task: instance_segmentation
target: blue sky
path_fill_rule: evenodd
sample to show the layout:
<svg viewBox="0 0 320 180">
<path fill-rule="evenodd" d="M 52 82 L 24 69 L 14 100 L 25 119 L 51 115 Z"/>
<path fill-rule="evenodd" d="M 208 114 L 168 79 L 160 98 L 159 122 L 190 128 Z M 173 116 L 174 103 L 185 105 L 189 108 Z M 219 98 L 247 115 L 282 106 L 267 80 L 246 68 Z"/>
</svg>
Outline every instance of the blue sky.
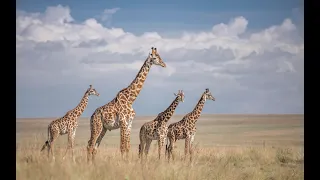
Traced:
<svg viewBox="0 0 320 180">
<path fill-rule="evenodd" d="M 283 0 L 279 1 L 275 0 L 266 1 L 254 0 L 241 0 L 237 1 L 227 0 L 223 1 L 213 0 L 202 0 L 194 1 L 188 0 L 184 1 L 180 0 L 174 1 L 165 0 L 161 1 L 150 1 L 144 0 L 126 1 L 122 0 L 112 1 L 104 1 L 100 0 L 94 1 L 81 0 L 77 1 L 73 0 L 68 1 L 56 0 L 49 1 L 33 0 L 27 0 L 25 1 L 17 2 L 17 9 L 33 12 L 43 12 L 49 6 L 55 6 L 59 4 L 65 6 L 69 6 L 72 11 L 71 14 L 77 21 L 82 21 L 90 17 L 94 17 L 100 14 L 104 9 L 121 8 L 113 17 L 113 21 L 111 25 L 117 27 L 121 27 L 130 32 L 141 33 L 148 31 L 166 32 L 167 28 L 171 31 L 192 30 L 197 30 L 210 29 L 214 24 L 226 21 L 235 16 L 245 16 L 250 23 L 247 27 L 252 28 L 265 28 L 273 24 L 278 24 L 282 22 L 284 18 L 293 17 L 293 9 L 301 7 L 301 1 L 297 0 Z M 148 24 L 152 21 L 152 25 Z"/>
<path fill-rule="evenodd" d="M 204 108 L 204 113 L 303 113 L 303 72 L 304 60 L 303 23 L 302 2 L 297 0 L 267 1 L 248 0 L 230 1 L 203 1 L 158 1 L 154 2 L 142 0 L 136 1 L 64 1 L 53 0 L 51 1 L 27 0 L 17 2 L 17 117 L 54 117 L 61 116 L 70 109 L 76 106 L 89 84 L 93 84 L 102 95 L 98 98 L 91 96 L 88 107 L 82 116 L 90 116 L 95 109 L 111 100 L 118 91 L 128 85 L 137 73 L 151 46 L 157 46 L 162 57 L 168 61 L 169 68 L 152 67 L 144 88 L 134 105 L 138 115 L 146 115 L 157 114 L 166 108 L 174 98 L 172 94 L 183 88 L 186 93 L 186 102 L 179 106 L 176 112 L 182 114 L 191 111 L 203 90 L 208 87 L 216 94 L 217 102 L 208 102 L 208 108 Z M 107 20 L 100 19 L 106 9 L 114 9 L 114 13 L 104 14 Z M 116 75 L 119 81 L 110 84 Z M 84 64 L 84 59 L 90 59 L 90 63 Z M 86 48 L 78 49 L 82 44 L 86 44 Z M 152 98 L 153 102 L 146 102 Z M 39 13 L 36 17 L 33 13 Z"/>
</svg>

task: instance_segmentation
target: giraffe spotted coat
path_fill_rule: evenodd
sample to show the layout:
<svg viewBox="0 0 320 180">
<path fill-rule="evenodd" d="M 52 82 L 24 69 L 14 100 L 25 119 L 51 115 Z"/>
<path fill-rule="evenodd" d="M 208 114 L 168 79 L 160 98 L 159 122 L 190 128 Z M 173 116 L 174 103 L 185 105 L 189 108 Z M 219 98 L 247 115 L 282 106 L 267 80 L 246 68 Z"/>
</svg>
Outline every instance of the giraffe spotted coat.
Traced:
<svg viewBox="0 0 320 180">
<path fill-rule="evenodd" d="M 105 135 L 107 130 L 111 131 L 112 130 L 120 128 L 120 151 L 123 159 L 124 152 L 128 156 L 129 151 L 130 147 L 130 136 L 131 132 L 132 122 L 135 116 L 135 112 L 132 105 L 142 89 L 145 81 L 152 65 L 157 65 L 162 67 L 166 67 L 166 64 L 162 60 L 158 53 L 156 48 L 151 48 L 152 50 L 148 57 L 145 61 L 135 78 L 128 87 L 121 90 L 114 99 L 105 105 L 98 108 L 95 111 L 92 115 L 90 121 L 90 126 L 91 134 L 90 138 L 88 142 L 87 151 L 87 158 L 88 162 L 94 159 L 101 141 Z"/>
<path fill-rule="evenodd" d="M 192 157 L 192 147 L 196 132 L 196 123 L 201 114 L 202 110 L 207 99 L 215 101 L 215 99 L 212 95 L 208 88 L 207 88 L 203 94 L 202 94 L 200 99 L 194 109 L 189 113 L 183 117 L 180 121 L 173 123 L 168 126 L 167 139 L 166 152 L 166 156 L 168 156 L 168 160 L 170 160 L 171 155 L 174 160 L 174 155 L 173 151 L 174 149 L 174 145 L 176 141 L 181 139 L 185 139 L 185 155 L 186 157 L 189 152 L 190 156 L 190 161 Z"/>
<path fill-rule="evenodd" d="M 159 114 L 155 119 L 142 125 L 140 129 L 139 138 L 140 136 L 139 153 L 139 157 L 142 158 L 143 151 L 144 151 L 146 156 L 147 156 L 152 140 L 157 140 L 158 142 L 158 152 L 159 160 L 161 157 L 161 150 L 163 146 L 166 139 L 167 131 L 167 123 L 170 119 L 174 113 L 174 112 L 180 101 L 183 102 L 184 100 L 184 94 L 182 90 L 179 90 L 178 94 L 175 94 L 176 97 L 167 109 Z"/>
</svg>

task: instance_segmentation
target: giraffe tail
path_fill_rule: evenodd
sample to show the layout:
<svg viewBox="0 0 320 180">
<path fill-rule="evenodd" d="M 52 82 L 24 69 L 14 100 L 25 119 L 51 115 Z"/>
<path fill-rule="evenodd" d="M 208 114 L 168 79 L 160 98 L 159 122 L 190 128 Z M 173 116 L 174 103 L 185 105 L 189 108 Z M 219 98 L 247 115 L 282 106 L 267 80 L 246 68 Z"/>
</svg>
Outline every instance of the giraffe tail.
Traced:
<svg viewBox="0 0 320 180">
<path fill-rule="evenodd" d="M 140 159 L 141 149 L 141 144 L 139 144 L 139 157 Z"/>
<path fill-rule="evenodd" d="M 50 133 L 50 126 L 49 124 L 47 131 L 47 135 L 48 139 L 44 144 L 41 149 L 42 152 L 46 147 L 49 147 Z"/>
<path fill-rule="evenodd" d="M 44 145 L 42 147 L 41 152 L 47 147 L 49 146 L 49 142 L 47 140 Z"/>
</svg>

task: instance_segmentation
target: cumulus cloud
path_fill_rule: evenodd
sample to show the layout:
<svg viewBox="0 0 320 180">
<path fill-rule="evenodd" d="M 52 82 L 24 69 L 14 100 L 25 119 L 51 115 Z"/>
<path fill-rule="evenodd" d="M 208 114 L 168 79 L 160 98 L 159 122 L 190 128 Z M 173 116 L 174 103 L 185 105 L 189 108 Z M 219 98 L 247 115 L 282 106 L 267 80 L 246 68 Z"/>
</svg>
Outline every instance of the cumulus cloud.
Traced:
<svg viewBox="0 0 320 180">
<path fill-rule="evenodd" d="M 106 9 L 98 16 L 96 17 L 102 22 L 106 25 L 110 25 L 112 20 L 113 15 L 121 9 L 119 8 L 112 8 L 110 9 Z"/>
<path fill-rule="evenodd" d="M 22 88 L 31 87 L 60 86 L 72 83 L 77 84 L 89 83 L 93 81 L 106 83 L 110 86 L 116 86 L 120 89 L 131 82 L 146 58 L 152 46 L 157 47 L 162 58 L 167 64 L 167 68 L 153 67 L 146 83 L 149 90 L 153 88 L 169 88 L 174 92 L 178 89 L 190 90 L 190 96 L 195 96 L 196 100 L 203 89 L 210 86 L 217 97 L 216 106 L 228 107 L 228 102 L 231 109 L 220 109 L 221 112 L 238 112 L 242 108 L 252 107 L 254 112 L 277 112 L 281 113 L 292 112 L 303 112 L 303 93 L 304 41 L 298 32 L 295 24 L 289 19 L 284 19 L 282 23 L 251 33 L 247 32 L 249 21 L 244 17 L 235 17 L 228 22 L 213 25 L 211 30 L 196 33 L 187 31 L 179 36 L 172 38 L 165 38 L 156 32 L 146 32 L 139 36 L 125 31 L 121 28 L 107 28 L 92 17 L 83 22 L 75 23 L 69 7 L 58 6 L 54 7 L 48 7 L 45 12 L 31 13 L 17 10 L 16 26 L 17 76 L 17 85 Z M 118 8 L 106 9 L 101 17 L 102 22 L 107 20 L 120 9 Z M 116 76 L 117 82 L 111 84 L 106 82 L 115 80 Z M 277 104 L 280 98 L 280 105 L 273 107 L 273 102 Z M 189 110 L 194 105 L 191 103 Z M 233 96 L 242 97 L 238 99 Z M 292 103 L 295 99 L 297 103 Z"/>
</svg>

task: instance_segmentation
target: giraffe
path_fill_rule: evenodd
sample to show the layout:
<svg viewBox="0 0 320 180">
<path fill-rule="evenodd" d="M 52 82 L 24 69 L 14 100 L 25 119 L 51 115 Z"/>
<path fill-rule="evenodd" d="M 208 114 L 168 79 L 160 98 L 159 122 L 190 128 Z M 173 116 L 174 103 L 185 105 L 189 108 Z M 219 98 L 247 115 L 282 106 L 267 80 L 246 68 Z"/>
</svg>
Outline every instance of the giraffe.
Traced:
<svg viewBox="0 0 320 180">
<path fill-rule="evenodd" d="M 166 66 L 156 49 L 152 47 L 152 52 L 148 56 L 135 78 L 129 86 L 119 91 L 115 98 L 108 103 L 96 109 L 92 115 L 90 119 L 90 126 L 91 134 L 90 138 L 88 142 L 87 151 L 87 159 L 88 163 L 90 160 L 94 161 L 97 150 L 102 140 L 105 135 L 107 130 L 111 131 L 120 128 L 120 148 L 122 159 L 124 159 L 124 153 L 126 153 L 126 158 L 128 158 L 128 154 L 130 149 L 130 137 L 132 122 L 135 116 L 135 112 L 132 106 L 137 97 L 142 89 L 145 81 L 150 70 L 152 65 L 157 65 L 165 68 Z"/>
<path fill-rule="evenodd" d="M 149 122 L 144 123 L 140 129 L 139 138 L 140 136 L 139 153 L 139 157 L 142 161 L 142 155 L 144 150 L 145 152 L 145 156 L 147 157 L 150 146 L 152 140 L 158 140 L 158 151 L 159 161 L 161 158 L 161 150 L 163 146 L 166 139 L 168 126 L 167 128 L 167 123 L 170 119 L 174 113 L 176 108 L 181 100 L 182 103 L 184 100 L 184 92 L 180 89 L 177 94 L 173 93 L 176 97 L 170 105 L 166 110 L 158 114 L 158 116 L 153 120 Z"/>
<path fill-rule="evenodd" d="M 188 153 L 190 154 L 190 161 L 192 161 L 192 159 L 193 147 L 192 147 L 196 132 L 196 123 L 201 114 L 202 110 L 207 99 L 215 101 L 215 99 L 212 95 L 208 88 L 206 88 L 205 92 L 202 94 L 200 99 L 197 104 L 192 111 L 184 116 L 180 121 L 173 123 L 168 126 L 167 136 L 166 153 L 165 153 L 167 157 L 168 154 L 168 161 L 170 161 L 170 156 L 171 154 L 173 161 L 174 159 L 174 155 L 173 151 L 174 147 L 174 143 L 178 140 L 183 139 L 185 139 L 185 159 Z"/>
<path fill-rule="evenodd" d="M 58 137 L 59 135 L 63 135 L 68 134 L 68 144 L 67 148 L 63 157 L 63 161 L 64 160 L 66 156 L 69 149 L 71 148 L 72 152 L 72 157 L 73 161 L 75 161 L 74 156 L 74 151 L 73 149 L 76 131 L 76 130 L 78 126 L 78 119 L 81 115 L 87 106 L 89 97 L 90 95 L 94 95 L 99 96 L 99 94 L 90 84 L 90 86 L 86 91 L 79 104 L 73 109 L 67 112 L 64 116 L 53 121 L 48 125 L 48 139 L 43 146 L 41 150 L 42 152 L 47 146 L 48 150 L 48 159 L 49 157 L 50 152 L 51 152 L 53 160 L 55 160 L 55 157 L 53 151 L 54 143 Z"/>
</svg>

